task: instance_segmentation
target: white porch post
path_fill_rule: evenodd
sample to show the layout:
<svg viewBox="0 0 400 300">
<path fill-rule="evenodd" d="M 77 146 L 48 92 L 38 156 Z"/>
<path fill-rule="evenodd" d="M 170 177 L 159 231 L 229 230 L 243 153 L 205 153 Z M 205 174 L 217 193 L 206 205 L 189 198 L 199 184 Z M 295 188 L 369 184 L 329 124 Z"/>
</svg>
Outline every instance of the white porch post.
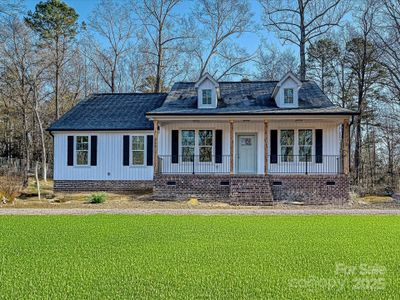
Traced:
<svg viewBox="0 0 400 300">
<path fill-rule="evenodd" d="M 234 123 L 231 119 L 230 124 L 230 175 L 233 175 L 234 173 Z"/>
<path fill-rule="evenodd" d="M 345 175 L 348 175 L 349 173 L 349 139 L 350 131 L 349 120 L 347 119 L 345 119 L 343 123 L 344 124 L 343 129 L 343 171 Z"/>
<path fill-rule="evenodd" d="M 268 159 L 269 155 L 268 150 L 268 123 L 265 119 L 264 121 L 264 175 L 268 175 Z"/>
<path fill-rule="evenodd" d="M 154 173 L 155 175 L 158 174 L 158 120 L 154 120 L 153 122 L 154 126 L 153 145 L 153 157 Z"/>
</svg>

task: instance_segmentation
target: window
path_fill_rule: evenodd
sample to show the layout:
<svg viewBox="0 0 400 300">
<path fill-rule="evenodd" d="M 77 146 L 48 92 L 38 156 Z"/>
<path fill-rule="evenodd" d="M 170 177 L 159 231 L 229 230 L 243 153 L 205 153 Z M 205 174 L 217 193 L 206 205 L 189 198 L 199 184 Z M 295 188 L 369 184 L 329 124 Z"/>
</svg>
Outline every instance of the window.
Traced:
<svg viewBox="0 0 400 300">
<path fill-rule="evenodd" d="M 288 89 L 284 89 L 284 103 L 287 104 L 293 104 L 294 100 L 293 102 L 294 98 L 293 93 L 293 89 L 286 88 Z"/>
<path fill-rule="evenodd" d="M 211 105 L 212 103 L 212 93 L 211 89 L 203 89 L 202 92 L 202 104 L 205 105 Z"/>
<path fill-rule="evenodd" d="M 195 130 L 182 130 L 181 133 L 181 146 L 182 146 L 181 150 L 182 158 L 182 162 L 193 162 L 194 158 L 195 142 Z"/>
<path fill-rule="evenodd" d="M 311 129 L 301 129 L 298 131 L 298 135 L 299 155 L 299 161 L 302 162 L 310 161 L 312 158 L 312 141 L 313 137 Z"/>
<path fill-rule="evenodd" d="M 212 160 L 212 155 L 213 135 L 213 131 L 211 130 L 199 130 L 199 135 L 198 133 L 199 139 L 199 148 L 200 162 L 211 162 Z"/>
<path fill-rule="evenodd" d="M 294 130 L 281 130 L 280 142 L 281 148 L 281 161 L 284 162 L 293 162 L 294 146 Z"/>
<path fill-rule="evenodd" d="M 145 153 L 145 147 L 144 136 L 132 136 L 132 165 L 144 165 Z"/>
<path fill-rule="evenodd" d="M 76 165 L 88 165 L 89 163 L 89 137 L 87 136 L 76 136 Z"/>
</svg>

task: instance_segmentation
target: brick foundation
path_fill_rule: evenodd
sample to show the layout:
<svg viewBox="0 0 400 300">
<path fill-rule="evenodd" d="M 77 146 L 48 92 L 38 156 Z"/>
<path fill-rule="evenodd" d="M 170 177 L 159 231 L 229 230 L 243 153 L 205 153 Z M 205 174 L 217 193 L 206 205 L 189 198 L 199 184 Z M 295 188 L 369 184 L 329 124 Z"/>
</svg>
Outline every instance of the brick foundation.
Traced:
<svg viewBox="0 0 400 300">
<path fill-rule="evenodd" d="M 227 202 L 235 204 L 258 205 L 270 205 L 275 201 L 302 202 L 306 204 L 341 204 L 349 200 L 349 183 L 348 176 L 344 175 L 271 175 L 267 176 L 259 175 L 207 175 L 177 174 L 173 175 L 165 174 L 160 174 L 156 176 L 154 184 L 154 197 L 160 199 L 170 199 L 185 200 L 191 197 L 195 197 L 204 200 L 215 200 Z"/>
<path fill-rule="evenodd" d="M 270 175 L 269 177 L 274 201 L 294 201 L 303 202 L 306 204 L 342 204 L 348 201 L 349 197 L 349 180 L 347 175 Z"/>
<path fill-rule="evenodd" d="M 230 185 L 230 175 L 222 175 L 178 174 L 161 174 L 155 176 L 154 187 L 153 191 L 155 199 L 175 200 L 185 200 L 191 197 L 198 198 L 204 200 L 214 200 L 225 201 L 229 199 Z"/>
<path fill-rule="evenodd" d="M 144 181 L 122 180 L 54 180 L 54 191 L 58 192 L 62 192 L 95 191 L 125 192 L 140 191 L 151 191 L 153 187 L 153 181 Z"/>
</svg>

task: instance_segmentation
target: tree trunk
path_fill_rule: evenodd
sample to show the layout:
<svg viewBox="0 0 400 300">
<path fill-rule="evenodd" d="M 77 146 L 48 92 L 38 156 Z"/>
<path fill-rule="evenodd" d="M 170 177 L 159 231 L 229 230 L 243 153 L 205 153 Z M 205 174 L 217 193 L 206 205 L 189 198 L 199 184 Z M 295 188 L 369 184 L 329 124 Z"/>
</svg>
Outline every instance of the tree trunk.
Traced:
<svg viewBox="0 0 400 300">
<path fill-rule="evenodd" d="M 305 46 L 306 40 L 305 30 L 304 17 L 304 10 L 303 1 L 299 1 L 300 24 L 300 74 L 300 78 L 302 81 L 306 80 L 306 56 Z"/>
</svg>

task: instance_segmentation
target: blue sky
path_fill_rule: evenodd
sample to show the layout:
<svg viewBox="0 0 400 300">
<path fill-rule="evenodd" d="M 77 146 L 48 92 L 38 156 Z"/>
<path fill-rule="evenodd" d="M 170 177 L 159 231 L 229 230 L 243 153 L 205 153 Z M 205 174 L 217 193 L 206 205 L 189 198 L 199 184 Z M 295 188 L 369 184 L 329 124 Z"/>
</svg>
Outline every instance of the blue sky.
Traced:
<svg viewBox="0 0 400 300">
<path fill-rule="evenodd" d="M 268 40 L 268 43 L 272 44 L 278 47 L 282 47 L 280 41 L 273 35 L 275 34 L 270 33 L 265 30 L 261 30 L 260 32 L 256 33 L 245 33 L 241 35 L 238 39 L 241 46 L 246 48 L 249 53 L 253 53 L 259 45 L 260 41 L 262 37 Z M 95 7 L 99 0 L 64 0 L 67 4 L 75 9 L 79 15 L 81 21 L 86 21 L 92 11 Z M 252 11 L 254 15 L 254 19 L 257 23 L 261 23 L 261 15 L 262 11 L 261 7 L 257 1 L 254 0 L 250 1 Z M 36 4 L 41 1 L 37 0 L 25 0 L 25 5 L 28 10 L 34 10 Z M 188 13 L 190 5 L 194 5 L 195 1 L 190 1 L 183 5 L 179 8 L 183 14 Z"/>
</svg>

